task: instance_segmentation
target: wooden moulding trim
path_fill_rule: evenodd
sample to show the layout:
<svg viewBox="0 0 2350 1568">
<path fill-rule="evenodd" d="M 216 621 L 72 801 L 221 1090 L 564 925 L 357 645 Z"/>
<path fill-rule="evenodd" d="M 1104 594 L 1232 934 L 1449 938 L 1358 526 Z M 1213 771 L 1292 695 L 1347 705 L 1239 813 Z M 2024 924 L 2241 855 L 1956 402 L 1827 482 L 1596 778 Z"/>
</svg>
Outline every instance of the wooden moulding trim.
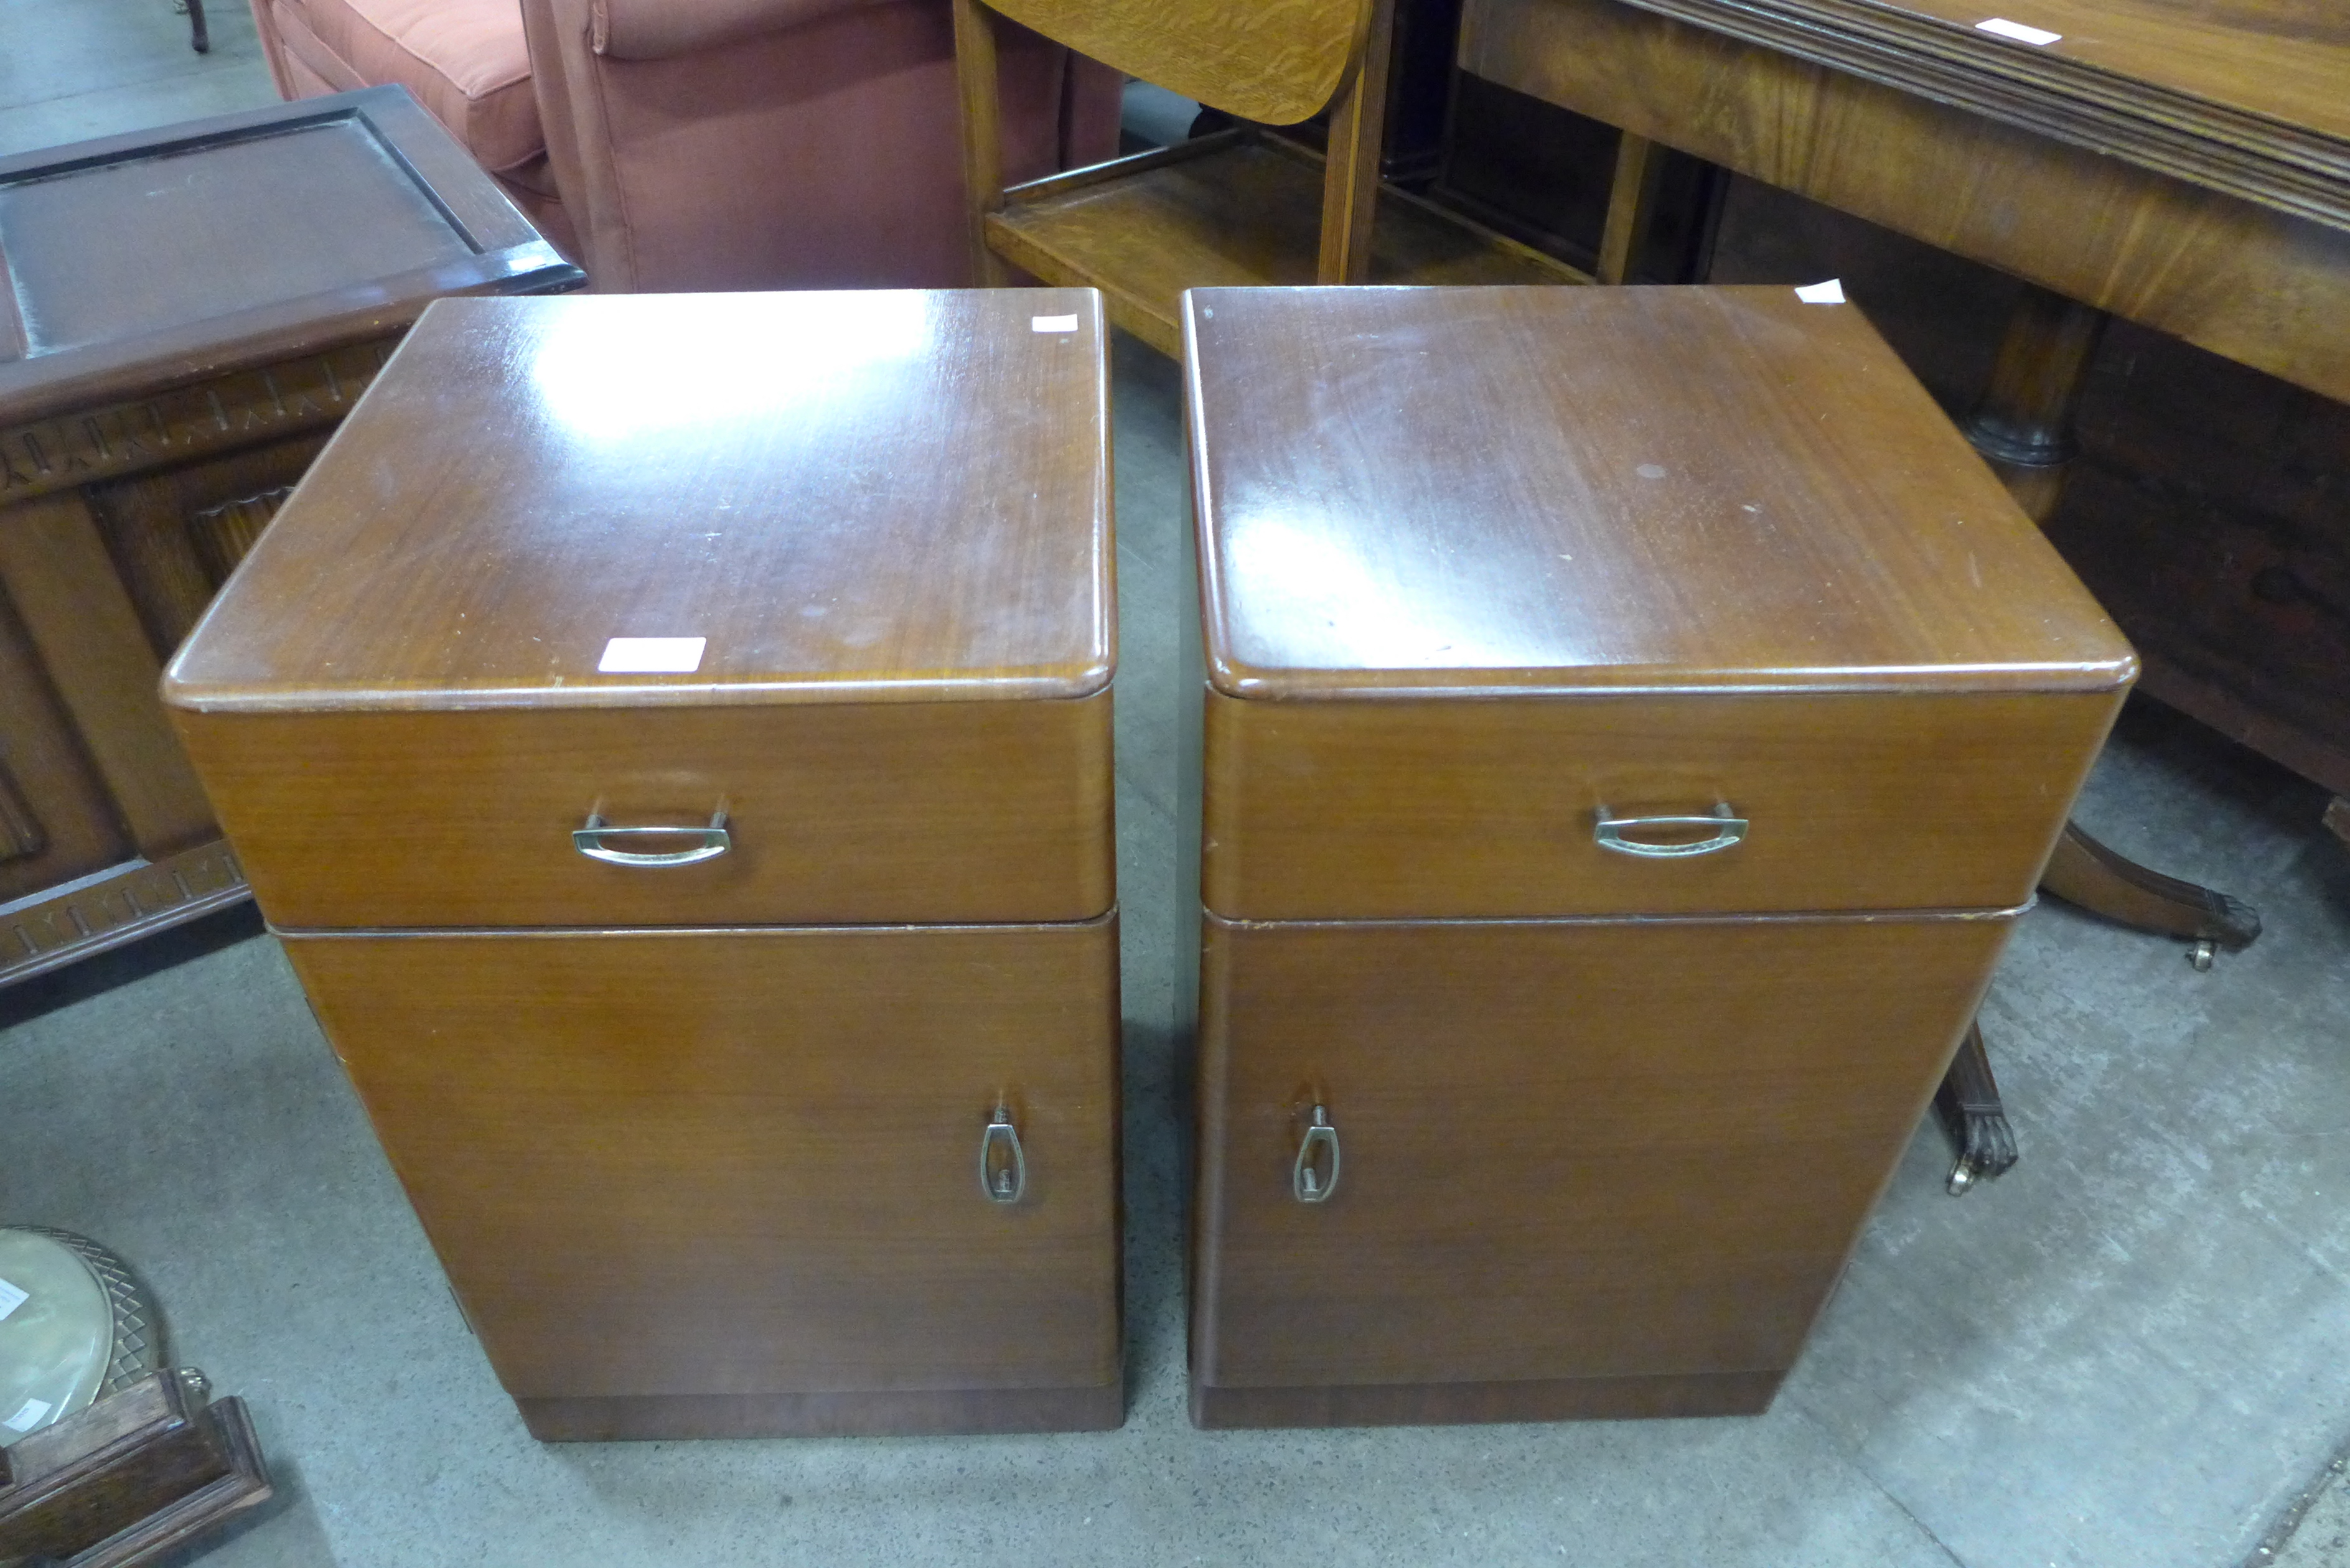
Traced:
<svg viewBox="0 0 2350 1568">
<path fill-rule="evenodd" d="M 1784 1375 L 1783 1370 L 1619 1376 L 1481 1383 L 1249 1387 L 1193 1384 L 1191 1418 L 1202 1428 L 1449 1424 L 1511 1421 L 1747 1415 L 1766 1411 Z"/>
<path fill-rule="evenodd" d="M 1948 922 L 1991 923 L 2014 920 L 2030 912 L 2038 903 L 2037 896 L 2008 908 L 1850 909 L 1679 914 L 1622 914 L 1429 919 L 1348 918 L 1257 919 L 1225 916 L 1203 906 L 1202 918 L 1219 928 L 1237 932 L 1327 929 L 1351 931 L 1370 928 L 1414 929 L 1604 927 L 1612 929 L 1632 927 L 1799 925 L 1869 925 Z"/>
<path fill-rule="evenodd" d="M 600 1441 L 773 1437 L 924 1436 L 1116 1429 L 1125 1418 L 1123 1378 L 1098 1386 L 1073 1388 L 808 1392 L 733 1396 L 662 1396 L 515 1398 L 531 1435 L 542 1441 Z"/>
<path fill-rule="evenodd" d="M 1621 0 L 1633 7 L 1960 108 L 2195 184 L 2338 227 L 2350 226 L 2350 146 L 2317 132 L 2111 73 L 2061 56 L 1987 44 L 1960 26 L 1906 16 L 1860 0 L 1812 0 L 1801 10 L 1780 0 Z"/>
<path fill-rule="evenodd" d="M 407 940 L 481 940 L 499 941 L 571 940 L 584 937 L 640 939 L 752 937 L 796 939 L 868 936 L 892 933 L 930 936 L 962 934 L 987 935 L 1088 929 L 1115 925 L 1119 912 L 1115 903 L 1102 914 L 1084 919 L 1067 921 L 972 922 L 782 925 L 694 925 L 596 928 L 552 927 L 461 927 L 420 929 L 341 928 L 289 928 L 269 923 L 272 935 L 304 941 L 356 940 L 373 942 Z"/>
<path fill-rule="evenodd" d="M 0 987 L 5 987 L 246 899 L 251 892 L 234 853 L 224 840 L 202 845 L 154 862 L 137 858 L 0 907 Z"/>
<path fill-rule="evenodd" d="M 0 428 L 0 505 L 333 425 L 344 418 L 386 362 L 395 338 L 379 335 L 312 355 L 195 382 L 131 400 L 119 401 Z"/>
</svg>

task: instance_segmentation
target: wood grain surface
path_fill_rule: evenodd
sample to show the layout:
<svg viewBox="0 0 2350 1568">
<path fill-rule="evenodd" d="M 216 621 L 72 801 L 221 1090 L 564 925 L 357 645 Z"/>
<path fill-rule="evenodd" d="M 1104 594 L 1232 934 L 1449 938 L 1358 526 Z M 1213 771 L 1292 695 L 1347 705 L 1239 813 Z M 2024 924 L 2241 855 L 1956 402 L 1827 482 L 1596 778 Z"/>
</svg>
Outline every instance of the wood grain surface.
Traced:
<svg viewBox="0 0 2350 1568">
<path fill-rule="evenodd" d="M 1556 695 L 1601 692 L 2116 691 L 2136 662 L 2110 622 L 1856 307 L 1804 304 L 1786 287 L 1733 289 L 1195 290 L 1186 300 L 1186 360 L 1209 664 L 1218 691 L 1246 698 Z"/>
<path fill-rule="evenodd" d="M 286 946 L 502 1381 L 521 1400 L 1105 1388 L 1120 1371 L 1116 921 L 1043 927 L 289 938 Z M 999 1102 L 1012 1112 L 1026 1156 L 1028 1192 L 1017 1204 L 990 1203 L 977 1179 L 983 1129 Z"/>
<path fill-rule="evenodd" d="M 991 9 L 1123 72 L 1244 119 L 1280 125 L 1304 120 L 1329 101 L 1363 47 L 1373 0 L 1202 0 L 1173 5 L 1149 0 L 991 0 Z"/>
<path fill-rule="evenodd" d="M 1798 910 L 2002 908 L 2026 902 L 2121 703 L 2118 691 L 2056 695 L 1681 696 L 1376 702 L 1245 701 L 1208 694 L 1201 896 L 1217 914 L 1245 919 L 1486 918 Z M 1742 842 L 1705 856 L 1654 860 L 1601 848 L 1594 838 L 1601 805 L 1616 816 L 1704 815 L 1724 805 L 1749 824 Z M 1683 843 L 1705 834 L 1648 831 L 1633 836 Z"/>
<path fill-rule="evenodd" d="M 1107 686 L 1114 657 L 1105 332 L 1097 298 L 1082 292 L 984 291 L 444 300 L 429 309 L 172 666 L 165 700 L 209 711 L 696 705 L 1081 697 Z M 609 638 L 705 638 L 699 669 L 670 675 L 598 672 Z M 1076 331 L 1034 330 L 1034 318 L 1071 316 Z"/>
<path fill-rule="evenodd" d="M 1967 86 L 1988 78 L 1974 67 L 1927 81 L 1905 67 L 1864 74 L 1854 62 L 1822 63 L 1814 46 L 1834 28 L 1733 29 L 1729 8 L 1700 0 L 1704 26 L 1612 0 L 1473 0 L 1464 17 L 1461 64 L 1481 78 L 1714 162 L 2147 325 L 2334 399 L 2350 398 L 2350 338 L 2335 327 L 2350 310 L 2350 153 L 2322 148 L 2297 161 L 2262 152 L 2246 166 L 2189 154 L 2241 148 L 2236 130 L 2178 130 L 2157 158 L 2126 123 L 2061 124 L 1971 99 Z M 1979 34 L 1967 46 L 2003 62 L 2033 51 Z M 2054 100 L 2023 91 L 2027 108 Z"/>
<path fill-rule="evenodd" d="M 1195 1387 L 1265 1388 L 1767 1373 L 1788 1367 L 1974 1010 L 2013 921 L 2012 918 L 1817 921 L 1232 924 L 1205 923 L 1191 1362 Z M 1290 1182 L 1305 1111 L 1318 1103 L 1338 1132 L 1344 1168 L 1326 1201 L 1297 1202 Z"/>
<path fill-rule="evenodd" d="M 270 920 L 284 928 L 547 926 L 1087 919 L 1114 901 L 1111 694 L 1074 701 L 416 712 L 174 713 L 183 737 Z M 648 867 L 600 864 L 574 849 L 571 835 L 594 812 L 614 825 L 702 829 L 723 808 L 733 845 L 725 855 L 693 867 Z M 650 852 L 691 847 L 683 837 L 632 846 Z"/>
<path fill-rule="evenodd" d="M 1047 282 L 1089 284 L 1103 289 L 1111 320 L 1172 357 L 1180 354 L 1180 298 L 1192 287 L 1309 285 L 1315 281 L 1321 243 L 1325 171 L 1321 158 L 1280 139 L 1237 135 L 1211 148 L 1139 155 L 1123 179 L 1120 163 L 1014 189 L 1004 207 L 984 218 L 988 240 L 1014 263 Z M 1587 282 L 1582 274 L 1390 187 L 1378 193 L 1367 281 L 1383 285 L 1550 285 Z"/>
<path fill-rule="evenodd" d="M 89 507 L 80 495 L 68 491 L 0 510 L 0 581 L 38 653 L 43 669 L 140 854 L 155 859 L 217 836 L 203 789 L 152 695 L 160 662 L 109 556 Z"/>
</svg>

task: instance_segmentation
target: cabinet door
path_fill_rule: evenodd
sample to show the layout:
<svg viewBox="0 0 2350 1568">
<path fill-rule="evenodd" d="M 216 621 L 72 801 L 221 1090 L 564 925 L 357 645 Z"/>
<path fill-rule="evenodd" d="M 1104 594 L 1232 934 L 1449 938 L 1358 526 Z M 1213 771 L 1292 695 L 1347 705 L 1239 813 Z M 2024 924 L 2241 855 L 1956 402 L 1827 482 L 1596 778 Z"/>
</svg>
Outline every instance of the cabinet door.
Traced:
<svg viewBox="0 0 2350 1568">
<path fill-rule="evenodd" d="M 1202 1386 L 1271 1388 L 1757 1372 L 1788 1367 L 1984 989 L 2010 919 L 1247 924 L 1205 923 L 1192 1366 Z M 1305 1150 L 1321 1200 L 1301 1200 L 1297 1164 Z M 1317 1105 L 1332 1130 L 1309 1134 Z"/>
<path fill-rule="evenodd" d="M 1099 1386 L 1118 1376 L 1115 919 L 1072 926 L 290 938 L 286 945 L 503 1383 L 517 1398 Z M 998 1182 L 1024 1163 L 1025 1189 L 1005 1202 L 982 1190 L 983 1163 Z M 1000 1107 L 1020 1144 L 987 1130 Z"/>
</svg>

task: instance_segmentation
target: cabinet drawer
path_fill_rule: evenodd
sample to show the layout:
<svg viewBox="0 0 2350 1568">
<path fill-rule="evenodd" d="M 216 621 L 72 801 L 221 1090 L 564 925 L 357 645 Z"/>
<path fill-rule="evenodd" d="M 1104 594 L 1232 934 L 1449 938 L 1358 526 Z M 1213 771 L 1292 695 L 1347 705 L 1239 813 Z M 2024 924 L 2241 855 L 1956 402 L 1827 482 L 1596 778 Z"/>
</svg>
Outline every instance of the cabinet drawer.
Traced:
<svg viewBox="0 0 2350 1568">
<path fill-rule="evenodd" d="M 1192 1365 L 1197 1386 L 1265 1389 L 1775 1372 L 1789 1366 L 1982 992 L 2012 918 L 1924 919 L 1205 925 Z M 1322 1202 L 1299 1201 L 1295 1171 L 1316 1104 L 1335 1130 L 1338 1172 Z"/>
<path fill-rule="evenodd" d="M 1245 919 L 1525 918 L 1581 915 L 2006 908 L 2026 902 L 2123 693 L 1624 696 L 1537 700 L 1258 701 L 1207 692 L 1202 892 L 1209 909 Z M 1616 817 L 1702 816 L 1723 805 L 1747 824 L 1743 839 L 1714 853 L 1653 858 L 1601 847 L 1594 832 L 1602 805 Z M 1663 842 L 1707 837 L 1712 830 L 1634 830 L 1629 836 Z"/>
<path fill-rule="evenodd" d="M 1052 927 L 531 936 L 295 938 L 286 945 L 503 1383 L 522 1400 L 1103 1386 L 1119 1378 L 1115 921 Z M 983 1140 L 999 1105 L 1017 1133 L 1027 1182 L 1017 1202 L 991 1202 L 980 1186 Z"/>
<path fill-rule="evenodd" d="M 281 929 L 528 927 L 1080 920 L 1099 915 L 1112 904 L 1111 699 L 1107 691 L 1070 701 L 292 714 L 176 712 L 175 717 L 267 917 Z M 731 843 L 724 854 L 691 866 L 620 866 L 588 858 L 572 839 L 592 813 L 615 825 L 701 827 L 723 809 Z M 693 846 L 696 837 L 641 840 L 649 852 Z"/>
</svg>

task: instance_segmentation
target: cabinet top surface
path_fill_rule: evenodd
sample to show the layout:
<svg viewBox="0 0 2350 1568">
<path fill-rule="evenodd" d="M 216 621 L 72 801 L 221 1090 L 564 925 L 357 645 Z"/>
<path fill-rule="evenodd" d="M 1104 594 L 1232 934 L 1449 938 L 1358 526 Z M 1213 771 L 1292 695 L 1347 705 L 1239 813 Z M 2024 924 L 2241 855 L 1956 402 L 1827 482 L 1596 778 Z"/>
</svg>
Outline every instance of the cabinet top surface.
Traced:
<svg viewBox="0 0 2350 1568">
<path fill-rule="evenodd" d="M 1231 696 L 1345 698 L 1731 690 L 2102 690 L 2130 680 L 2137 661 L 2118 632 L 1959 433 L 1853 306 L 1804 304 L 1786 287 L 1443 289 L 1199 289 L 1186 296 L 1187 373 L 1211 680 Z"/>
<path fill-rule="evenodd" d="M 430 308 L 189 639 L 164 678 L 167 701 L 198 710 L 582 706 L 1083 697 L 1107 684 L 1114 658 L 1105 324 L 1090 289 L 447 299 Z"/>
<path fill-rule="evenodd" d="M 452 138 L 401 89 L 380 87 L 0 159 L 0 422 L 36 418 L 108 398 L 133 397 L 236 363 L 394 331 L 435 296 L 467 290 L 519 294 L 572 286 L 582 275 L 548 246 Z"/>
</svg>

